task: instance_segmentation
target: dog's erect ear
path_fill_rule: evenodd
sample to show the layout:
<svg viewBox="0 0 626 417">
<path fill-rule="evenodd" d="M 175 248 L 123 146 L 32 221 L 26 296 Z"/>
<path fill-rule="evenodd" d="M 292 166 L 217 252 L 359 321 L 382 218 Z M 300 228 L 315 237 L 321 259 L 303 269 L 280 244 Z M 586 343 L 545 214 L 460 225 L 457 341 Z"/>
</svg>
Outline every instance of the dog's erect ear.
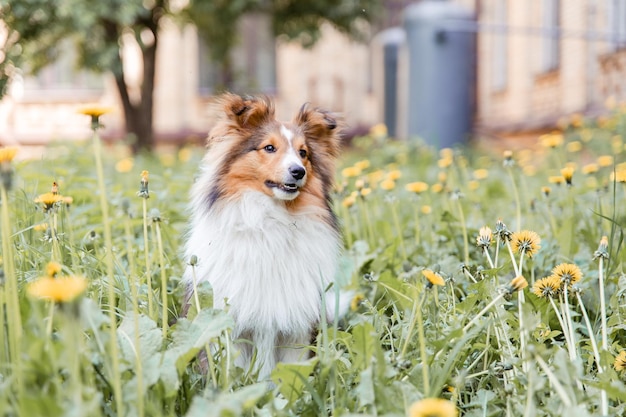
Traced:
<svg viewBox="0 0 626 417">
<path fill-rule="evenodd" d="M 226 93 L 220 97 L 219 101 L 227 118 L 233 122 L 239 127 L 245 129 L 254 129 L 274 118 L 275 111 L 272 103 L 268 98 L 250 97 L 242 97 L 236 94 Z"/>
<path fill-rule="evenodd" d="M 294 123 L 299 126 L 307 140 L 312 144 L 316 143 L 324 146 L 327 153 L 334 157 L 338 156 L 340 148 L 340 133 L 343 122 L 339 116 L 328 111 L 317 108 L 312 108 L 306 103 L 301 108 L 299 112 L 295 118 Z"/>
</svg>

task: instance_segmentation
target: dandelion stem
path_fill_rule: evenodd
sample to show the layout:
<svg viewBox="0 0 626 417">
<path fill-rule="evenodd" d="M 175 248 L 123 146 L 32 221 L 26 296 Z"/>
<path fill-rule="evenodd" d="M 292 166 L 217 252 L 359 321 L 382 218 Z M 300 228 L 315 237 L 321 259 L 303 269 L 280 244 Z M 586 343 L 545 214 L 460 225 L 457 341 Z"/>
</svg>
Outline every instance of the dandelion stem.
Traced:
<svg viewBox="0 0 626 417">
<path fill-rule="evenodd" d="M 168 305 L 167 282 L 166 267 L 163 249 L 162 239 L 160 226 L 160 222 L 155 222 L 156 240 L 157 240 L 158 252 L 160 267 L 161 282 L 162 316 L 162 332 L 164 339 L 167 335 L 168 323 Z"/>
<path fill-rule="evenodd" d="M 6 324 L 8 327 L 8 349 L 11 360 L 14 364 L 14 374 L 16 378 L 19 396 L 20 399 L 23 391 L 23 382 L 21 373 L 22 367 L 21 352 L 20 348 L 22 336 L 22 321 L 19 302 L 17 276 L 14 261 L 13 245 L 11 241 L 11 224 L 9 210 L 8 194 L 4 184 L 1 180 L 0 182 L 0 203 L 2 252 L 3 262 L 3 268 L 5 279 L 6 315 Z M 4 332 L 4 327 L 0 331 Z M 0 310 L 0 313 L 5 313 Z"/>
<path fill-rule="evenodd" d="M 556 376 L 550 369 L 546 362 L 539 355 L 535 354 L 535 359 L 547 376 L 550 382 L 566 407 L 570 407 L 573 405 L 571 400 L 567 394 L 564 388 L 561 384 Z"/>
<path fill-rule="evenodd" d="M 573 323 L 570 310 L 568 297 L 568 286 L 566 283 L 563 287 L 564 290 L 563 297 L 565 309 L 565 317 L 567 321 L 568 325 L 568 329 L 570 333 L 570 337 L 572 342 L 572 360 L 576 359 L 577 355 L 577 351 L 575 335 L 573 328 Z"/>
<path fill-rule="evenodd" d="M 153 295 L 151 270 L 149 250 L 148 227 L 147 200 L 146 198 L 142 198 L 143 230 L 144 255 L 145 263 L 145 270 L 147 286 L 148 310 L 148 315 L 150 318 L 154 318 L 153 311 L 154 310 L 153 303 Z"/>
<path fill-rule="evenodd" d="M 516 276 L 520 276 L 522 274 L 521 273 L 517 265 L 513 251 L 511 246 L 510 241 L 507 240 L 505 241 L 510 255 L 514 270 L 514 272 Z"/>
<path fill-rule="evenodd" d="M 400 358 L 404 358 L 412 336 L 412 333 L 416 325 L 418 326 L 418 334 L 420 354 L 422 364 L 422 375 L 425 394 L 430 392 L 429 371 L 428 360 L 426 352 L 426 348 L 424 331 L 423 318 L 421 312 L 421 308 L 426 296 L 426 292 L 423 292 L 422 297 L 418 300 L 417 293 L 414 298 L 413 309 L 411 317 L 411 321 L 408 329 L 406 338 L 399 356 Z"/>
<path fill-rule="evenodd" d="M 570 339 L 570 334 L 566 324 L 564 321 L 562 316 L 552 297 L 548 297 L 549 300 L 555 312 L 557 318 L 561 327 L 566 343 L 568 351 L 571 359 L 572 356 L 573 343 Z"/>
<path fill-rule="evenodd" d="M 129 265 L 128 282 L 131 292 L 131 298 L 134 314 L 134 343 L 136 354 L 136 358 L 137 398 L 137 415 L 141 417 L 144 415 L 143 373 L 141 358 L 140 334 L 139 323 L 139 307 L 137 285 L 134 278 L 136 273 L 133 252 L 132 238 L 129 218 L 127 217 L 124 223 L 127 246 L 127 256 Z"/>
<path fill-rule="evenodd" d="M 604 280 L 604 260 L 601 256 L 599 259 L 598 277 L 599 285 L 600 306 L 601 318 L 601 335 L 602 349 L 606 351 L 608 349 L 607 328 L 606 304 L 604 287 L 605 289 Z"/>
<path fill-rule="evenodd" d="M 492 307 L 502 298 L 503 298 L 506 293 L 507 292 L 501 292 L 488 304 L 477 314 L 476 314 L 474 318 L 463 327 L 463 333 L 467 332 L 467 331 L 471 327 Z"/>
<path fill-rule="evenodd" d="M 469 265 L 469 241 L 466 223 L 460 197 L 456 199 L 458 208 L 461 225 L 464 247 L 464 262 Z"/>
<path fill-rule="evenodd" d="M 515 201 L 516 203 L 516 224 L 517 228 L 516 229 L 517 231 L 521 230 L 521 205 L 519 193 L 516 182 L 513 175 L 512 171 L 509 166 L 507 170 L 510 177 L 513 189 Z"/>
<path fill-rule="evenodd" d="M 489 264 L 491 269 L 493 269 L 495 268 L 494 263 L 491 258 L 488 248 L 485 246 L 483 249 L 484 252 Z"/>
<path fill-rule="evenodd" d="M 110 331 L 110 356 L 112 361 L 113 387 L 116 409 L 118 415 L 124 415 L 122 391 L 121 386 L 121 379 L 119 363 L 117 332 L 114 267 L 112 238 L 106 190 L 104 180 L 104 173 L 102 159 L 101 141 L 97 131 L 97 126 L 93 130 L 93 145 L 100 198 L 106 251 L 105 256 L 108 281 L 108 292 Z"/>
<path fill-rule="evenodd" d="M 404 262 L 408 260 L 408 258 L 403 236 L 402 229 L 400 226 L 399 218 L 397 212 L 396 203 L 395 201 L 391 203 L 391 209 L 394 222 L 394 225 L 396 229 L 397 237 L 400 242 L 400 246 L 402 253 Z"/>
</svg>

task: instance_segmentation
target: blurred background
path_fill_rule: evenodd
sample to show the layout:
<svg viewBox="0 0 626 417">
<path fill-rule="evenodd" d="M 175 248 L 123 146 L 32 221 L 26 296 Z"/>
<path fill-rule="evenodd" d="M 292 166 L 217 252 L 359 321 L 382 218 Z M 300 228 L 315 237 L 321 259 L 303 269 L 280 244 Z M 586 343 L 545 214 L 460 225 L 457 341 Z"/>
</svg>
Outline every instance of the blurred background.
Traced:
<svg viewBox="0 0 626 417">
<path fill-rule="evenodd" d="M 86 139 L 89 126 L 76 109 L 85 104 L 96 103 L 116 109 L 104 119 L 103 137 L 109 140 L 126 139 L 135 151 L 154 149 L 156 145 L 202 143 L 212 123 L 211 101 L 220 92 L 231 91 L 243 94 L 264 94 L 275 99 L 279 118 L 289 120 L 305 101 L 343 113 L 349 125 L 347 138 L 367 133 L 373 127 L 386 126 L 389 136 L 401 139 L 417 137 L 440 147 L 485 139 L 510 146 L 588 117 L 601 117 L 626 99 L 626 0 L 197 0 L 112 0 L 104 2 L 85 0 L 4 0 L 0 6 L 0 144 L 42 146 L 50 141 Z"/>
</svg>

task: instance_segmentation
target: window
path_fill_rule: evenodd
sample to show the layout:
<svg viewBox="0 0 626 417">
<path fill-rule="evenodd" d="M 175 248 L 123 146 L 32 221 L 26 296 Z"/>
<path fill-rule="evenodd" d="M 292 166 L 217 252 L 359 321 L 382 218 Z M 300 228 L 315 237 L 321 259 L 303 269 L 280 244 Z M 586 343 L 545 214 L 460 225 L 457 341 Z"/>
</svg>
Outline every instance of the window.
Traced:
<svg viewBox="0 0 626 417">
<path fill-rule="evenodd" d="M 544 31 L 541 44 L 541 72 L 549 72 L 557 69 L 560 61 L 560 34 L 559 25 L 560 17 L 559 8 L 560 4 L 559 0 L 542 0 L 542 27 Z"/>
<path fill-rule="evenodd" d="M 495 0 L 493 12 L 493 18 L 497 28 L 492 37 L 493 41 L 492 48 L 493 57 L 492 62 L 492 86 L 493 90 L 498 91 L 505 90 L 507 83 L 508 59 L 508 33 L 506 29 L 508 23 L 507 12 L 508 14 L 507 0 Z"/>
<path fill-rule="evenodd" d="M 209 46 L 199 38 L 199 93 L 205 95 L 214 94 L 224 90 L 239 92 L 252 92 L 270 94 L 276 93 L 276 64 L 275 41 L 271 28 L 270 15 L 254 14 L 243 17 L 238 24 L 239 43 L 232 49 L 226 62 L 219 63 L 212 60 L 209 53 Z"/>
<path fill-rule="evenodd" d="M 626 47 L 626 1 L 622 0 L 607 0 L 607 18 L 611 49 L 614 50 Z"/>
</svg>

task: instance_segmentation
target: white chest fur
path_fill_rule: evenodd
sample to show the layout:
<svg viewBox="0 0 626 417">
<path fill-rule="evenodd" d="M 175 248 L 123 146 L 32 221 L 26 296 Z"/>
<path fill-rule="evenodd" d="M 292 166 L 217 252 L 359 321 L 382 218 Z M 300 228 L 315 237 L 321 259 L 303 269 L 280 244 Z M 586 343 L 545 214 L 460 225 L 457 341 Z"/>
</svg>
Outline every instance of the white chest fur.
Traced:
<svg viewBox="0 0 626 417">
<path fill-rule="evenodd" d="M 227 302 L 229 310 L 236 322 L 235 336 L 246 333 L 309 334 L 320 318 L 323 293 L 328 284 L 335 280 L 340 244 L 339 236 L 332 226 L 323 220 L 322 209 L 313 208 L 307 213 L 291 214 L 282 203 L 263 194 L 250 191 L 235 201 L 216 203 L 209 214 L 199 214 L 196 209 L 186 249 L 186 257 L 197 256 L 199 260 L 195 275 L 199 281 L 209 280 L 213 288 L 215 308 L 223 308 Z M 184 279 L 191 279 L 188 273 Z"/>
</svg>

